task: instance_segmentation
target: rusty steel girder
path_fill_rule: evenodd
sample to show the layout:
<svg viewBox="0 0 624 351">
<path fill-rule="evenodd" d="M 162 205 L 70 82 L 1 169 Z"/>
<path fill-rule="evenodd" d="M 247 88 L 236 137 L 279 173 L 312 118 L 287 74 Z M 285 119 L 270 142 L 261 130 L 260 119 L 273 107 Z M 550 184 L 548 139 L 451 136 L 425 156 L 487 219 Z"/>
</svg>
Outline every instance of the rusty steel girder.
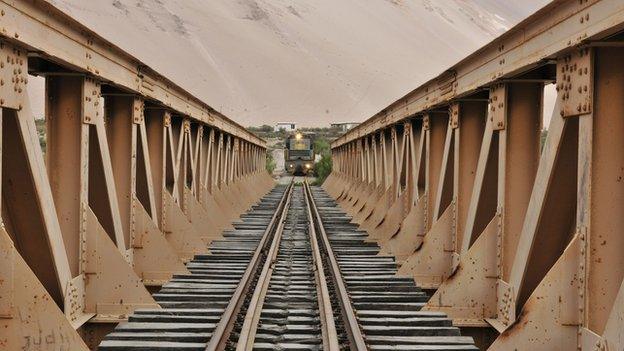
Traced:
<svg viewBox="0 0 624 351">
<path fill-rule="evenodd" d="M 133 72 L 128 60 L 138 62 L 41 1 L 18 1 L 9 3 L 0 2 L 0 22 L 5 30 L 0 35 L 0 59 L 1 199 L 2 205 L 0 237 L 0 349 L 82 350 L 95 349 L 103 335 L 139 307 L 159 308 L 147 290 L 161 285 L 175 274 L 189 273 L 183 263 L 197 253 L 206 253 L 208 244 L 272 187 L 273 181 L 265 170 L 265 143 L 194 98 L 153 71 Z M 45 151 L 41 147 L 27 92 L 30 75 L 45 78 Z M 150 90 L 145 89 L 145 80 L 151 80 Z"/>
<path fill-rule="evenodd" d="M 422 287 L 434 292 L 425 309 L 446 312 L 466 333 L 481 337 L 481 345 L 492 350 L 619 350 L 624 348 L 624 255 L 624 222 L 618 213 L 624 209 L 622 138 L 624 107 L 624 43 L 618 35 L 624 27 L 624 9 L 613 1 L 557 1 L 522 23 L 518 27 L 454 67 L 458 83 L 451 91 L 436 89 L 437 80 L 425 84 L 333 143 L 334 170 L 323 186 L 382 249 L 381 254 L 394 255 L 401 264 L 399 274 L 410 276 Z M 557 91 L 556 105 L 550 119 L 543 116 L 543 94 L 547 84 L 554 84 Z M 520 29 L 535 36 L 513 37 Z"/>
<path fill-rule="evenodd" d="M 521 77 L 492 85 L 487 99 L 473 98 L 451 102 L 446 112 L 431 112 L 363 138 L 364 150 L 370 150 L 370 139 L 380 139 L 384 146 L 377 152 L 382 163 L 370 162 L 370 156 L 351 143 L 334 148 L 335 169 L 324 186 L 355 219 L 367 208 L 372 208 L 359 223 L 382 248 L 382 254 L 396 255 L 402 265 L 399 274 L 412 276 L 422 287 L 436 291 L 425 309 L 443 311 L 453 318 L 456 325 L 466 328 L 485 328 L 496 337 L 489 349 L 597 350 L 621 348 L 623 258 L 624 240 L 620 234 L 624 227 L 616 213 L 624 204 L 624 188 L 620 185 L 624 159 L 618 151 L 621 116 L 624 111 L 624 72 L 618 63 L 624 58 L 624 48 L 614 44 L 608 47 L 585 47 L 566 52 L 553 65 L 558 96 L 546 137 L 541 147 L 543 83 Z M 402 139 L 396 135 L 399 129 L 404 131 Z M 380 186 L 384 195 L 374 195 Z M 354 207 L 362 198 L 367 203 Z M 381 172 L 381 182 L 375 176 Z"/>
</svg>

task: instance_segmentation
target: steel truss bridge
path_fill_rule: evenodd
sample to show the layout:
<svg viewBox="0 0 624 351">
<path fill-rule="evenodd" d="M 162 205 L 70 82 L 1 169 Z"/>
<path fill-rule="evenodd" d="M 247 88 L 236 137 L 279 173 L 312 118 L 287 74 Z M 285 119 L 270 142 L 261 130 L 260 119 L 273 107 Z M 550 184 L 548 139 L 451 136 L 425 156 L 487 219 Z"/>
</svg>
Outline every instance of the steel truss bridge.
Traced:
<svg viewBox="0 0 624 351">
<path fill-rule="evenodd" d="M 321 188 L 304 183 L 276 186 L 265 170 L 265 142 L 138 60 L 42 0 L 1 0 L 0 5 L 1 216 L 0 243 L 0 350 L 151 350 L 293 349 L 410 350 L 624 350 L 624 139 L 624 2 L 620 0 L 556 0 L 434 79 L 410 92 L 332 143 L 333 172 Z M 42 150 L 27 90 L 32 75 L 45 78 L 46 147 Z M 552 116 L 543 116 L 544 89 L 554 84 L 558 95 Z"/>
</svg>

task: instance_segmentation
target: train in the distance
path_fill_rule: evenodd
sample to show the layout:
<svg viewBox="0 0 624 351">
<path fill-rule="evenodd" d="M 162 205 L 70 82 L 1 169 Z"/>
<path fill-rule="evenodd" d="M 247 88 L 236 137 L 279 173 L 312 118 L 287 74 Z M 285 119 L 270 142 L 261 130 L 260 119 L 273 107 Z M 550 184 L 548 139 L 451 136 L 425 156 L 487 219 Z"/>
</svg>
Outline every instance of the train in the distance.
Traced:
<svg viewBox="0 0 624 351">
<path fill-rule="evenodd" d="M 314 154 L 312 137 L 298 132 L 286 138 L 284 145 L 284 150 L 285 170 L 287 174 L 295 175 L 299 176 L 311 174 L 313 172 L 314 164 Z"/>
</svg>

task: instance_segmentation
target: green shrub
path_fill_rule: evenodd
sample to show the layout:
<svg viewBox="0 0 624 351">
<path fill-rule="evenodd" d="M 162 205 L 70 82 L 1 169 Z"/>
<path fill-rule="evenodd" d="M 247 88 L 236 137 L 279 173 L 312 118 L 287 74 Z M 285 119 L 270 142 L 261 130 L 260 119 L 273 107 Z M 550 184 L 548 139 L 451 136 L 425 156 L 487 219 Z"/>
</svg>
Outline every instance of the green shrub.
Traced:
<svg viewBox="0 0 624 351">
<path fill-rule="evenodd" d="M 266 157 L 266 169 L 269 174 L 272 175 L 276 167 L 276 161 L 275 161 L 273 156 L 271 150 L 267 150 Z"/>
<path fill-rule="evenodd" d="M 46 123 L 45 119 L 35 119 L 35 123 L 37 132 L 39 137 L 39 142 L 43 153 L 45 156 L 47 144 L 46 129 Z"/>
<path fill-rule="evenodd" d="M 315 139 L 313 145 L 314 153 L 322 156 L 325 155 L 329 155 L 331 152 L 330 148 L 330 144 L 328 140 L 324 138 L 320 137 Z"/>
<path fill-rule="evenodd" d="M 329 175 L 332 170 L 332 159 L 330 153 L 325 153 L 327 154 L 322 155 L 320 161 L 314 165 L 314 172 L 317 178 L 315 185 L 321 185 Z"/>
</svg>

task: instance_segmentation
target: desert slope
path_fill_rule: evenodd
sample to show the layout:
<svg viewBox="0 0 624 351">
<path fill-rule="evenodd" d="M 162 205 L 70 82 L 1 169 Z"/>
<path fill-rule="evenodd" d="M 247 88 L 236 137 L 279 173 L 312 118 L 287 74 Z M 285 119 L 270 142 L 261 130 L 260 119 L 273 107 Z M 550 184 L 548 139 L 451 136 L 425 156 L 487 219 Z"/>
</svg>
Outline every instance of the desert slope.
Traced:
<svg viewBox="0 0 624 351">
<path fill-rule="evenodd" d="M 304 125 L 321 125 L 336 121 L 361 121 L 486 43 L 545 4 L 547 0 L 527 0 L 520 2 L 492 0 L 241 0 L 47 0 L 85 25 L 142 60 L 217 109 L 244 125 L 256 125 L 284 120 L 298 122 Z"/>
</svg>

